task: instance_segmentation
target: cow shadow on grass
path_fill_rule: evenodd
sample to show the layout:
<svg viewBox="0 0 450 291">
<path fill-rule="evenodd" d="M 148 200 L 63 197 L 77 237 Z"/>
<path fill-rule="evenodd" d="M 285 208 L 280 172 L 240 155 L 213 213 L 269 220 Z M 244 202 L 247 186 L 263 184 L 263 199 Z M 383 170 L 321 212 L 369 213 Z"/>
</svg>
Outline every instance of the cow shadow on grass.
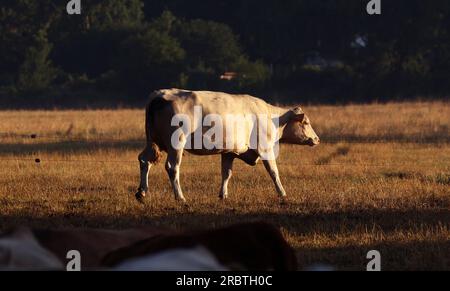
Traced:
<svg viewBox="0 0 450 291">
<path fill-rule="evenodd" d="M 81 154 L 103 150 L 141 150 L 145 145 L 145 140 L 111 140 L 107 141 L 83 140 L 75 140 L 73 141 L 60 141 L 50 142 L 28 143 L 0 143 L 0 156 L 21 155 L 36 155 L 37 153 L 54 154 L 60 154 L 77 153 Z"/>
</svg>

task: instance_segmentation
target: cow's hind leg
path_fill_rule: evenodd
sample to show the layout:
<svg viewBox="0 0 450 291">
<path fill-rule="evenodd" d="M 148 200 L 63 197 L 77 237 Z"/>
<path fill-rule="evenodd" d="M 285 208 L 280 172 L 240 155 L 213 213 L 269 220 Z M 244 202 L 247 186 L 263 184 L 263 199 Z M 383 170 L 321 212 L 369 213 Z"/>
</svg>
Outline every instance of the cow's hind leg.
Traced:
<svg viewBox="0 0 450 291">
<path fill-rule="evenodd" d="M 157 151 L 155 144 L 150 147 L 148 146 L 139 154 L 138 158 L 140 166 L 140 184 L 137 192 L 135 196 L 138 201 L 142 202 L 147 193 L 149 189 L 148 180 L 149 171 L 151 167 L 152 163 L 156 162 L 159 157 L 158 149 Z"/>
<path fill-rule="evenodd" d="M 263 160 L 264 165 L 266 169 L 271 177 L 275 185 L 277 191 L 280 197 L 284 198 L 286 195 L 286 193 L 281 183 L 278 170 L 277 165 L 275 160 Z"/>
<path fill-rule="evenodd" d="M 185 202 L 186 200 L 183 195 L 180 184 L 180 167 L 182 159 L 183 151 L 184 150 L 170 150 L 168 153 L 167 159 L 165 167 L 167 172 L 174 192 L 175 198 L 175 199 L 180 201 Z"/>
<path fill-rule="evenodd" d="M 222 154 L 221 162 L 222 182 L 221 189 L 219 195 L 220 199 L 226 199 L 228 196 L 228 183 L 232 175 L 232 167 L 235 156 L 231 154 Z"/>
</svg>

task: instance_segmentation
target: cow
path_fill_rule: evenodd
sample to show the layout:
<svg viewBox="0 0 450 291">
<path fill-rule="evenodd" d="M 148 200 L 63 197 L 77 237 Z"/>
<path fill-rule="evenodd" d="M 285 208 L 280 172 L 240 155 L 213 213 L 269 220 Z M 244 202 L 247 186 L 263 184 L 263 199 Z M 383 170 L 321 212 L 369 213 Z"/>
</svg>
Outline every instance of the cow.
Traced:
<svg viewBox="0 0 450 291">
<path fill-rule="evenodd" d="M 0 271 L 11 270 L 66 270 L 68 261 L 68 251 L 77 250 L 81 255 L 80 270 L 151 271 L 187 271 L 240 270 L 261 271 L 265 270 L 286 271 L 297 271 L 297 262 L 294 250 L 284 238 L 279 228 L 269 223 L 261 222 L 247 222 L 220 228 L 197 230 L 173 230 L 155 227 L 143 227 L 119 230 L 82 228 L 48 229 L 17 227 L 0 234 Z"/>
<path fill-rule="evenodd" d="M 179 175 L 184 150 L 195 155 L 221 155 L 221 162 L 222 182 L 219 195 L 220 199 L 226 199 L 228 195 L 227 186 L 232 174 L 233 160 L 239 159 L 254 167 L 261 159 L 274 184 L 278 195 L 282 198 L 287 196 L 280 180 L 276 162 L 278 143 L 317 146 L 320 142 L 319 138 L 312 127 L 309 119 L 300 107 L 287 109 L 269 104 L 263 100 L 249 95 L 233 95 L 219 92 L 201 91 L 191 91 L 179 89 L 165 89 L 154 91 L 150 96 L 145 118 L 146 147 L 138 156 L 140 167 L 140 184 L 135 197 L 141 203 L 149 190 L 148 177 L 150 168 L 160 160 L 162 156 L 161 152 L 167 152 L 167 158 L 165 166 L 177 201 L 187 202 L 180 187 Z M 229 116 L 244 116 L 244 122 L 238 122 L 234 124 L 245 124 L 240 130 L 231 132 L 235 127 L 229 130 Z M 225 128 L 220 141 L 217 132 L 213 135 L 207 135 L 213 123 Z M 204 116 L 211 117 L 209 121 L 198 119 L 198 111 Z M 199 147 L 195 137 L 199 136 L 204 138 Z M 191 126 L 185 127 L 186 119 L 192 121 Z M 259 144 L 264 134 L 265 145 Z M 258 117 L 249 119 L 245 116 Z M 211 146 L 206 146 L 208 140 Z M 183 117 L 181 121 L 176 118 Z M 225 135 L 226 142 L 222 140 Z M 265 115 L 266 119 L 260 117 Z"/>
</svg>

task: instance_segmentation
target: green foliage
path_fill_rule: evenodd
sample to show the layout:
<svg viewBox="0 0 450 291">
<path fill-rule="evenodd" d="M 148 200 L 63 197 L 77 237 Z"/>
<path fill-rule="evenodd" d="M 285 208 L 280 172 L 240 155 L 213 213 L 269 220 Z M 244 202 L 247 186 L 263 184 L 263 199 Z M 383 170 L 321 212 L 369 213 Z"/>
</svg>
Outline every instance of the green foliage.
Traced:
<svg viewBox="0 0 450 291">
<path fill-rule="evenodd" d="M 58 15 L 55 8 L 49 0 L 38 1 L 26 0 L 18 0 L 16 1 L 4 0 L 0 9 L 0 78 L 1 76 L 0 86 L 10 87 L 12 91 L 19 92 L 27 92 L 32 93 L 47 89 L 55 78 L 57 74 L 57 70 L 53 66 L 49 58 L 52 50 L 52 44 L 48 41 L 47 32 L 49 28 L 54 22 Z"/>
<path fill-rule="evenodd" d="M 210 21 L 200 20 L 194 20 L 190 21 L 178 21 L 175 35 L 179 39 L 182 46 L 186 51 L 188 56 L 187 62 L 187 66 L 192 69 L 198 69 L 203 67 L 206 70 L 212 70 L 213 72 L 220 73 L 230 69 L 231 65 L 238 61 L 242 54 L 237 38 L 229 27 L 223 24 Z"/>
<path fill-rule="evenodd" d="M 85 29 L 110 30 L 115 28 L 132 27 L 138 26 L 142 24 L 144 17 L 143 10 L 142 12 L 143 3 L 139 0 L 130 0 L 126 1 L 122 0 L 97 0 L 88 5 L 86 4 L 87 9 L 84 12 L 84 21 Z"/>
<path fill-rule="evenodd" d="M 156 30 L 166 34 L 170 34 L 172 32 L 174 25 L 177 20 L 176 16 L 171 12 L 165 9 L 159 17 L 155 19 L 151 22 L 151 26 Z"/>
<path fill-rule="evenodd" d="M 18 77 L 17 86 L 21 91 L 32 92 L 43 90 L 50 86 L 56 76 L 57 70 L 52 66 L 51 62 L 48 58 L 52 48 L 52 45 L 48 43 L 45 31 L 40 30 L 35 37 L 35 44 L 27 49 L 24 62 L 20 65 Z"/>
<path fill-rule="evenodd" d="M 258 0 L 235 1 L 227 0 L 200 0 L 196 1 L 170 0 L 100 0 L 82 1 L 82 15 L 69 15 L 65 13 L 66 0 L 2 0 L 0 11 L 0 94 L 35 93 L 57 88 L 61 91 L 94 90 L 106 96 L 112 92 L 130 96 L 144 96 L 152 89 L 175 86 L 196 89 L 222 90 L 237 92 L 263 92 L 267 95 L 301 96 L 310 100 L 361 100 L 383 96 L 447 96 L 450 92 L 450 2 L 445 0 L 428 1 L 414 0 L 389 1 L 383 4 L 383 14 L 375 17 L 366 16 L 364 0 L 267 0 L 262 3 Z M 230 81 L 219 80 L 224 72 L 235 72 L 237 78 Z M 354 45 L 358 37 L 365 44 Z"/>
<path fill-rule="evenodd" d="M 143 32 L 130 37 L 121 44 L 121 55 L 119 56 L 117 69 L 121 72 L 121 77 L 136 90 L 143 90 L 148 91 L 154 88 L 171 86 L 178 78 L 182 69 L 182 62 L 185 56 L 185 52 L 180 46 L 177 40 L 166 33 L 158 31 L 150 27 Z"/>
<path fill-rule="evenodd" d="M 270 73 L 268 67 L 261 61 L 254 62 L 250 62 L 246 57 L 241 57 L 231 66 L 232 70 L 238 73 L 238 88 L 261 88 L 264 84 L 270 77 Z"/>
</svg>

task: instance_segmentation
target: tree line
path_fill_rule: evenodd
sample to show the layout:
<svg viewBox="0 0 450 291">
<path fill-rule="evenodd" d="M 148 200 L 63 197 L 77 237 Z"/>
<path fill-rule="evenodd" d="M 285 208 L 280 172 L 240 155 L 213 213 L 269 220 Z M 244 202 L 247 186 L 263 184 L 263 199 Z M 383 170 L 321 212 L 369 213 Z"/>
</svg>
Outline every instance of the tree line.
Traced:
<svg viewBox="0 0 450 291">
<path fill-rule="evenodd" d="M 100 0 L 82 1 L 82 15 L 67 15 L 65 8 L 67 0 L 3 0 L 0 9 L 0 94 L 3 103 L 18 100 L 46 102 L 50 100 L 82 100 L 88 96 L 94 100 L 136 102 L 144 100 L 150 91 L 159 88 L 178 87 L 196 90 L 215 90 L 252 93 L 280 102 L 338 102 L 423 98 L 443 98 L 450 92 L 450 2 L 443 0 L 430 1 L 414 0 L 382 1 L 382 15 L 370 16 L 365 12 L 366 0 L 249 0 L 243 1 L 221 0 L 210 1 L 204 0 Z"/>
</svg>

